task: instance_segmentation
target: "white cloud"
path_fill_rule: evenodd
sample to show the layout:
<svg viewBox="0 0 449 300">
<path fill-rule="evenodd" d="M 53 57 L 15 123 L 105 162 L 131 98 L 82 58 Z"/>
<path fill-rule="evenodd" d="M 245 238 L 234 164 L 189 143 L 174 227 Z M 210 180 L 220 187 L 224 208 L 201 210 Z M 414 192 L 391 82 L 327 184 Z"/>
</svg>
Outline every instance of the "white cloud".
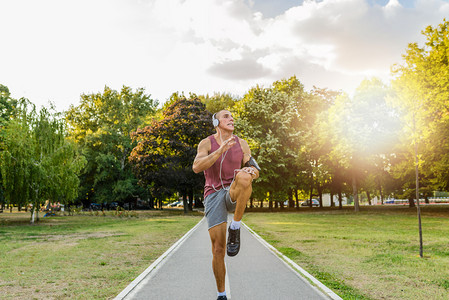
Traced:
<svg viewBox="0 0 449 300">
<path fill-rule="evenodd" d="M 50 100 L 57 102 L 58 109 L 66 109 L 69 103 L 77 103 L 80 94 L 101 91 L 105 85 L 119 90 L 123 84 L 134 88 L 146 87 L 148 93 L 163 101 L 176 91 L 207 93 L 218 91 L 241 94 L 256 84 L 269 84 L 275 80 L 296 74 L 308 89 L 315 86 L 352 91 L 365 76 L 375 75 L 388 78 L 390 64 L 399 63 L 408 43 L 424 41 L 420 32 L 428 25 L 438 25 L 449 12 L 449 2 L 440 0 L 417 0 L 414 8 L 404 7 L 396 0 L 390 0 L 387 5 L 369 5 L 367 0 L 342 0 L 306 1 L 274 18 L 266 18 L 245 0 L 125 0 L 107 1 L 10 0 L 1 2 L 0 9 L 3 13 L 0 23 L 0 32 L 2 36 L 0 82 L 8 86 L 15 97 L 24 96 L 41 105 Z"/>
</svg>

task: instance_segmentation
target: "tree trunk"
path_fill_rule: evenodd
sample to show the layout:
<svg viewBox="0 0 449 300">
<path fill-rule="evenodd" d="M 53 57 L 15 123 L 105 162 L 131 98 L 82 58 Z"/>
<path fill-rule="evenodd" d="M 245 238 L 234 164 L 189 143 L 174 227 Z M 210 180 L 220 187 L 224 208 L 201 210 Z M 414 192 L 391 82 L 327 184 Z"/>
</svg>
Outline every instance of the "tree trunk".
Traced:
<svg viewBox="0 0 449 300">
<path fill-rule="evenodd" d="M 149 205 L 151 209 L 152 209 L 156 208 L 154 206 L 154 198 L 151 196 L 150 195 L 149 201 Z"/>
<path fill-rule="evenodd" d="M 416 202 L 418 206 L 417 213 L 418 211 L 418 216 L 419 238 L 419 255 L 422 259 L 423 255 L 423 245 L 422 236 L 421 215 L 421 207 L 419 204 L 419 172 L 418 165 L 419 167 L 418 146 L 418 142 L 415 138 L 414 142 L 415 154 L 415 184 Z M 415 115 L 413 115 L 413 131 L 416 137 L 416 126 Z"/>
<path fill-rule="evenodd" d="M 37 201 L 33 204 L 33 207 L 31 213 L 31 219 L 30 223 L 33 224 L 39 221 L 39 208 L 40 210 L 39 202 L 38 204 Z"/>
<path fill-rule="evenodd" d="M 31 219 L 30 223 L 33 224 L 34 224 L 35 220 L 35 208 L 34 205 L 31 211 Z"/>
<path fill-rule="evenodd" d="M 300 206 L 299 201 L 298 189 L 296 189 L 295 192 L 296 208 L 298 210 Z"/>
<path fill-rule="evenodd" d="M 342 209 L 342 193 L 340 189 L 338 192 L 339 205 L 339 209 Z"/>
<path fill-rule="evenodd" d="M 412 196 L 408 198 L 409 203 L 409 207 L 412 208 L 416 206 L 415 203 L 415 201 Z"/>
<path fill-rule="evenodd" d="M 202 197 L 200 196 L 201 197 L 197 197 L 195 200 L 195 207 L 198 208 L 204 208 L 204 205 Z"/>
<path fill-rule="evenodd" d="M 333 199 L 334 195 L 332 191 L 330 194 L 330 206 L 333 207 L 335 206 Z"/>
<path fill-rule="evenodd" d="M 187 214 L 188 212 L 188 210 L 187 195 L 185 191 L 182 194 L 183 199 L 183 203 L 184 213 Z"/>
<path fill-rule="evenodd" d="M 274 201 L 274 208 L 277 208 L 275 209 L 279 208 L 279 201 Z"/>
<path fill-rule="evenodd" d="M 309 200 L 309 206 L 311 209 L 312 205 L 313 189 L 313 183 L 312 183 L 310 187 Z M 313 180 L 311 181 L 313 182 Z"/>
<path fill-rule="evenodd" d="M 360 211 L 358 195 L 357 182 L 355 172 L 354 173 L 352 177 L 352 186 L 353 190 L 354 206 L 355 212 L 359 212 Z"/>
<path fill-rule="evenodd" d="M 293 189 L 289 189 L 288 200 L 288 208 L 293 208 L 294 206 L 293 197 L 293 193 L 294 193 Z"/>
<path fill-rule="evenodd" d="M 252 197 L 250 197 L 250 208 L 254 208 L 253 203 L 254 198 Z"/>
<path fill-rule="evenodd" d="M 417 208 L 419 231 L 420 254 L 420 257 L 423 258 L 423 244 L 422 229 L 421 218 L 419 190 L 419 171 L 418 167 L 419 165 L 418 148 L 418 144 L 415 140 L 414 151 L 415 149 L 415 181 L 416 187 L 415 185 L 416 190 Z M 415 122 L 414 124 L 414 129 L 415 127 Z"/>
<path fill-rule="evenodd" d="M 269 209 L 272 210 L 273 208 L 273 201 L 271 200 L 269 200 Z"/>
<path fill-rule="evenodd" d="M 371 196 L 369 191 L 366 191 L 367 196 L 369 205 L 371 206 L 372 205 L 371 200 Z"/>
<path fill-rule="evenodd" d="M 261 199 L 260 202 L 260 208 L 263 208 L 263 199 Z"/>
<path fill-rule="evenodd" d="M 379 190 L 381 201 L 381 205 L 384 205 L 384 199 L 383 194 L 382 187 L 379 183 Z"/>
<path fill-rule="evenodd" d="M 193 189 L 189 190 L 189 200 L 188 207 L 189 211 L 193 211 L 193 199 L 194 201 L 193 194 Z"/>
<path fill-rule="evenodd" d="M 319 197 L 319 205 L 322 209 L 323 205 L 322 194 L 322 190 L 321 186 L 317 184 L 317 189 Z"/>
</svg>

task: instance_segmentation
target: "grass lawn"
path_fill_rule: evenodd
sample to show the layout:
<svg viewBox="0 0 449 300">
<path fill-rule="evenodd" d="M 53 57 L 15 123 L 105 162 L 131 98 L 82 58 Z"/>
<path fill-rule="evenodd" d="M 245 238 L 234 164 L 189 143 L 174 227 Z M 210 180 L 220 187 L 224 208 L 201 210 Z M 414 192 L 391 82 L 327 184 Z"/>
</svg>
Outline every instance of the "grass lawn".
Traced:
<svg viewBox="0 0 449 300">
<path fill-rule="evenodd" d="M 88 214 L 73 216 L 59 216 L 41 219 L 37 225 L 29 225 L 30 213 L 0 213 L 0 299 L 112 299 L 185 233 L 201 219 L 202 215 L 195 213 L 185 216 L 182 211 L 151 211 L 143 213 L 134 213 L 132 217 L 120 218 L 112 215 L 98 216 Z"/>
<path fill-rule="evenodd" d="M 244 222 L 280 251 L 314 276 L 344 299 L 449 299 L 449 206 L 426 206 L 422 208 L 424 251 L 424 258 L 419 257 L 418 223 L 415 209 L 400 207 L 362 207 L 359 214 L 347 209 L 342 211 L 334 210 L 302 209 L 298 212 L 255 213 L 249 211 L 244 218 Z"/>
</svg>

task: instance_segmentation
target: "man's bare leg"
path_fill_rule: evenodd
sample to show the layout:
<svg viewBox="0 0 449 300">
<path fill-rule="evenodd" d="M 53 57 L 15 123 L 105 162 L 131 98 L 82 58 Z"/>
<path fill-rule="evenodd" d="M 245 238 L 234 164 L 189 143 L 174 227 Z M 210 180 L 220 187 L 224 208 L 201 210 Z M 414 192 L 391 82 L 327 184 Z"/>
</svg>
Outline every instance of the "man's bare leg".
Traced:
<svg viewBox="0 0 449 300">
<path fill-rule="evenodd" d="M 246 206 L 247 201 L 248 201 L 252 191 L 252 177 L 250 174 L 243 171 L 240 171 L 237 175 L 234 182 L 231 187 L 230 192 L 231 200 L 236 202 L 236 207 L 234 213 L 234 217 L 228 230 L 229 233 L 226 246 L 228 256 L 234 256 L 238 254 L 240 249 L 240 222 L 243 216 Z"/>
<path fill-rule="evenodd" d="M 212 247 L 212 255 L 213 253 L 212 266 L 213 270 L 216 281 L 217 287 L 218 292 L 225 292 L 225 282 L 226 270 L 224 258 L 225 258 L 226 240 L 226 227 L 227 223 L 225 222 L 213 227 L 209 229 L 209 234 L 211 239 Z"/>
<path fill-rule="evenodd" d="M 251 195 L 252 191 L 252 178 L 251 174 L 241 171 L 236 175 L 235 180 L 231 187 L 230 191 L 231 201 L 237 201 L 235 210 L 234 215 L 234 221 L 241 221 L 248 201 Z"/>
</svg>

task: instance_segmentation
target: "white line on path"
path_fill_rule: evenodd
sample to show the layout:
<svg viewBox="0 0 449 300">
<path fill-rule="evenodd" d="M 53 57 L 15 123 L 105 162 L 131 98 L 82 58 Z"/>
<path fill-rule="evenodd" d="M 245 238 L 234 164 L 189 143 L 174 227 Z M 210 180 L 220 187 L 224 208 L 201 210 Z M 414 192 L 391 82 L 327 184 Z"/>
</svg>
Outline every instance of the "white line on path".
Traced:
<svg viewBox="0 0 449 300">
<path fill-rule="evenodd" d="M 204 218 L 199 222 L 190 230 L 175 243 L 163 254 L 155 261 L 142 273 L 134 280 L 118 295 L 113 300 L 120 300 L 125 299 L 125 297 L 131 293 L 141 281 L 145 279 L 149 280 L 156 272 L 167 260 L 175 251 L 179 247 L 180 247 L 185 240 L 197 229 L 204 220 Z"/>
<path fill-rule="evenodd" d="M 231 292 L 229 280 L 228 273 L 228 269 L 226 263 L 225 264 L 226 271 L 225 282 L 225 288 L 227 299 L 230 300 L 231 298 Z"/>
<path fill-rule="evenodd" d="M 274 247 L 267 242 L 255 232 L 248 226 L 242 222 L 242 223 L 250 232 L 250 233 L 254 235 L 260 243 L 270 250 L 276 254 L 279 259 L 300 277 L 302 276 L 298 274 L 298 271 L 312 282 L 328 296 L 334 300 L 344 300 L 319 281 L 309 273 L 287 257 L 280 252 Z"/>
</svg>

